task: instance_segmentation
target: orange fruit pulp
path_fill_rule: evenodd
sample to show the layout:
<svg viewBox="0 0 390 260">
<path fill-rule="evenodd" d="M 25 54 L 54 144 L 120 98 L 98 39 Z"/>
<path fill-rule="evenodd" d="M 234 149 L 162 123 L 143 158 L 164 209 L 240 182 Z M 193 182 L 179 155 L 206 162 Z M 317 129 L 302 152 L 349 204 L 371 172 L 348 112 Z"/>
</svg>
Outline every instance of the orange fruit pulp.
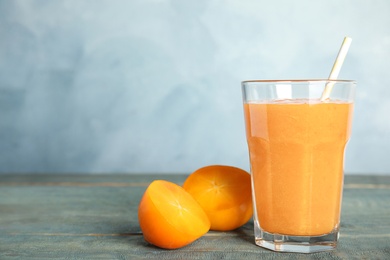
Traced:
<svg viewBox="0 0 390 260">
<path fill-rule="evenodd" d="M 235 229 L 245 224 L 252 216 L 251 179 L 249 173 L 236 167 L 220 165 L 212 165 L 198 169 L 189 176 L 184 183 L 183 188 L 190 193 L 205 211 L 210 221 L 211 225 L 210 229 L 218 231 L 227 231 Z"/>
<path fill-rule="evenodd" d="M 189 244 L 208 232 L 210 225 L 209 219 L 201 207 L 183 188 L 176 184 L 162 180 L 155 180 L 147 188 L 140 202 L 138 210 L 138 217 L 140 226 L 145 240 L 150 243 L 161 248 L 170 249 L 174 249 L 182 247 Z"/>
</svg>

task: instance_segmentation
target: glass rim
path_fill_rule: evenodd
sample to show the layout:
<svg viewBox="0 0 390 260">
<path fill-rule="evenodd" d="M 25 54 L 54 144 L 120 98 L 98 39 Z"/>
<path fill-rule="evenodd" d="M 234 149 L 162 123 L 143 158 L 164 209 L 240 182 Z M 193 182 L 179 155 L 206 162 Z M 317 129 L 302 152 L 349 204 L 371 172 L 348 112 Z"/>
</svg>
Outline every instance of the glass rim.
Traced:
<svg viewBox="0 0 390 260">
<path fill-rule="evenodd" d="M 269 79 L 267 80 L 246 80 L 242 81 L 242 84 L 249 83 L 300 83 L 307 82 L 305 83 L 316 82 L 322 82 L 349 83 L 356 84 L 357 82 L 356 80 L 352 80 L 336 79 L 283 79 L 277 80 L 273 79 Z"/>
</svg>

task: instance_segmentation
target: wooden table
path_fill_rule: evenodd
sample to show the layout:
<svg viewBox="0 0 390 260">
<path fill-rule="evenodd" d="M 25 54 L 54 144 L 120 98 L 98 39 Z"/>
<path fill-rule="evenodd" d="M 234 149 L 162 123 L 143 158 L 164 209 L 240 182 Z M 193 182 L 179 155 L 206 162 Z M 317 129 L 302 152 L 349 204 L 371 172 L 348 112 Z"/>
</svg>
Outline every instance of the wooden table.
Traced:
<svg viewBox="0 0 390 260">
<path fill-rule="evenodd" d="M 263 249 L 254 244 L 253 233 L 253 222 L 248 223 L 242 227 L 232 232 L 210 232 L 190 245 L 177 250 L 163 250 L 150 245 L 144 241 L 137 221 L 137 208 L 141 197 L 148 184 L 155 179 L 163 179 L 182 184 L 186 177 L 185 175 L 0 175 L 0 259 L 31 259 L 64 258 L 77 259 L 81 258 L 92 259 L 140 259 L 144 258 L 167 259 L 293 259 L 390 259 L 390 176 L 346 176 L 343 203 L 340 241 L 337 249 L 330 252 L 316 253 L 308 255 L 304 254 L 278 253 Z"/>
</svg>

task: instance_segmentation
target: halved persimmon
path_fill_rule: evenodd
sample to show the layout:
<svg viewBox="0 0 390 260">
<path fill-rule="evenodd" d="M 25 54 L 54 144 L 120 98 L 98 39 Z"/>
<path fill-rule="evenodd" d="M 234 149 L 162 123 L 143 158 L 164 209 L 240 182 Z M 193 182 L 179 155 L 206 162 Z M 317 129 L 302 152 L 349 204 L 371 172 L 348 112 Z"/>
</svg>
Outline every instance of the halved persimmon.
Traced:
<svg viewBox="0 0 390 260">
<path fill-rule="evenodd" d="M 147 188 L 140 202 L 138 210 L 138 217 L 140 226 L 145 240 L 150 243 L 156 246 L 167 249 L 174 249 L 182 247 L 189 244 L 208 232 L 210 225 L 209 219 L 199 204 L 180 186 L 171 182 L 160 180 L 155 180 Z"/>
<path fill-rule="evenodd" d="M 210 230 L 223 231 L 227 231 L 235 229 L 245 224 L 252 216 L 253 211 L 252 207 L 251 188 L 251 179 L 249 173 L 236 167 L 220 165 L 212 165 L 201 168 L 190 174 L 184 183 L 182 187 L 195 198 L 205 211 L 211 223 Z"/>
</svg>

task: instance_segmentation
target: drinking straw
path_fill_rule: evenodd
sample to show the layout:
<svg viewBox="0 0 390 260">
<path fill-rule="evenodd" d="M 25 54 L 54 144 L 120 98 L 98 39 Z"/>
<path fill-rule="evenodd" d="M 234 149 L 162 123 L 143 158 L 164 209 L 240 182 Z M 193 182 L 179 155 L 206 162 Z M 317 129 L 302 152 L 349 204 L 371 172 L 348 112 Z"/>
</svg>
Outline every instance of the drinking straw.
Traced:
<svg viewBox="0 0 390 260">
<path fill-rule="evenodd" d="M 328 79 L 331 80 L 336 80 L 340 71 L 352 41 L 353 40 L 349 37 L 345 37 L 341 46 L 338 54 Z M 328 82 L 326 85 L 321 97 L 321 101 L 323 101 L 329 98 L 331 92 L 334 85 L 334 82 Z"/>
</svg>

